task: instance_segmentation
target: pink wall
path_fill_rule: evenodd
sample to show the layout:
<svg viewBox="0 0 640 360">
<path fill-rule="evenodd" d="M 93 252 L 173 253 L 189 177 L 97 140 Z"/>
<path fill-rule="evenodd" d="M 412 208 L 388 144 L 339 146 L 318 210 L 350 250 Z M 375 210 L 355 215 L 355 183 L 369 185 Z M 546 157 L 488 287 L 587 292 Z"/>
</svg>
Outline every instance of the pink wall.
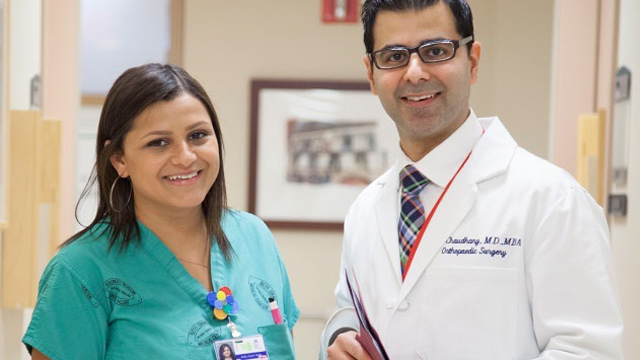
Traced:
<svg viewBox="0 0 640 360">
<path fill-rule="evenodd" d="M 42 64 L 43 86 L 43 110 L 45 118 L 53 118 L 62 120 L 62 139 L 61 196 L 60 223 L 61 240 L 68 238 L 74 232 L 75 186 L 76 136 L 75 126 L 77 110 L 80 102 L 79 85 L 79 52 L 78 48 L 79 26 L 79 0 L 43 0 L 43 60 Z"/>
<path fill-rule="evenodd" d="M 563 0 L 556 2 L 556 40 L 555 83 L 553 87 L 555 107 L 552 111 L 553 137 L 551 160 L 555 163 L 576 176 L 577 171 L 578 133 L 578 115 L 582 113 L 588 113 L 596 111 L 596 84 L 598 24 L 598 0 Z"/>
</svg>

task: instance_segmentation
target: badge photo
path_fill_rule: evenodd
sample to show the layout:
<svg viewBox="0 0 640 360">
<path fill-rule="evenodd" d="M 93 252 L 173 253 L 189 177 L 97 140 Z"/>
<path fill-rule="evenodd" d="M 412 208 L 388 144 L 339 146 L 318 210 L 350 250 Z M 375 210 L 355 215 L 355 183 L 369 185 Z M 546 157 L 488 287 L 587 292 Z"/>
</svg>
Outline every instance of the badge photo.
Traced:
<svg viewBox="0 0 640 360">
<path fill-rule="evenodd" d="M 269 359 L 264 340 L 262 335 L 254 335 L 241 338 L 221 340 L 214 343 L 214 347 L 217 360 L 254 359 L 265 360 Z"/>
</svg>

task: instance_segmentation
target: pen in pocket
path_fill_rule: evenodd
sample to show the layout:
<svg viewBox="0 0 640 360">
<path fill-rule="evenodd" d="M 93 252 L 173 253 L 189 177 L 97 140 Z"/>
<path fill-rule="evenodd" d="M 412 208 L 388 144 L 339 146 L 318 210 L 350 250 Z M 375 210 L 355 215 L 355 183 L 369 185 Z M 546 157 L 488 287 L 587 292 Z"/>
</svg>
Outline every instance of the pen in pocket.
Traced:
<svg viewBox="0 0 640 360">
<path fill-rule="evenodd" d="M 283 322 L 282 317 L 280 313 L 280 311 L 276 301 L 274 297 L 270 297 L 269 300 L 269 307 L 275 324 L 280 324 Z"/>
</svg>

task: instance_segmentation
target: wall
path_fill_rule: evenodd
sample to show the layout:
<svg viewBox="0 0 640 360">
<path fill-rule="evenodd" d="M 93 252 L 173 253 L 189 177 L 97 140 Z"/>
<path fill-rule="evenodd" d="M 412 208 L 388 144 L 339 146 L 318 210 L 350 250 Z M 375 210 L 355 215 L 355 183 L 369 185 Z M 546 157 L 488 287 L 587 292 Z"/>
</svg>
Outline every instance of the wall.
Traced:
<svg viewBox="0 0 640 360">
<path fill-rule="evenodd" d="M 211 96 L 221 120 L 226 149 L 225 163 L 230 206 L 246 210 L 248 198 L 249 120 L 250 79 L 255 78 L 367 80 L 362 59 L 363 51 L 361 24 L 324 24 L 320 22 L 321 1 L 282 0 L 277 2 L 253 1 L 190 0 L 186 2 L 185 23 L 185 66 L 205 87 Z M 521 144 L 540 156 L 546 157 L 548 152 L 550 74 L 552 54 L 553 16 L 553 0 L 517 2 L 506 0 L 470 0 L 474 13 L 477 39 L 484 44 L 478 84 L 472 89 L 472 105 L 479 116 L 499 115 Z M 303 316 L 294 330 L 299 359 L 313 359 L 317 354 L 319 337 L 326 316 L 332 312 L 334 304 L 332 294 L 337 277 L 341 240 L 341 232 L 273 231 L 287 267 L 296 299 Z"/>
<path fill-rule="evenodd" d="M 640 111 L 640 53 L 637 49 L 637 44 L 640 37 L 640 23 L 638 23 L 638 14 L 640 14 L 640 3 L 636 0 L 620 0 L 618 62 L 618 66 L 626 66 L 632 71 L 631 97 L 628 116 L 629 122 L 628 126 L 630 145 L 628 150 L 629 160 L 627 188 L 622 190 L 628 194 L 628 214 L 626 218 L 613 218 L 610 223 L 615 266 L 617 271 L 621 292 L 621 296 L 625 322 L 624 344 L 625 358 L 630 359 L 640 359 L 640 306 L 640 283 L 638 279 L 640 268 L 638 257 L 640 250 L 640 243 L 637 238 L 640 231 L 640 174 Z"/>
<path fill-rule="evenodd" d="M 551 83 L 552 59 L 554 55 L 552 47 L 554 31 L 554 0 L 524 1 L 500 0 L 468 0 L 473 12 L 476 38 L 483 45 L 478 82 L 472 89 L 471 103 L 478 116 L 499 116 L 520 146 L 543 158 L 549 158 L 549 142 Z"/>
<path fill-rule="evenodd" d="M 9 2 L 10 22 L 11 30 L 9 34 L 9 53 L 10 57 L 9 66 L 11 72 L 9 78 L 9 87 L 11 91 L 9 95 L 9 110 L 30 110 L 30 84 L 34 75 L 41 74 L 42 36 L 41 18 L 42 14 L 42 0 L 15 0 Z"/>
<path fill-rule="evenodd" d="M 0 91 L 0 230 L 6 225 L 6 208 L 8 204 L 6 200 L 7 174 L 7 153 L 8 145 L 6 139 L 8 129 L 6 124 L 7 112 L 7 103 L 8 95 L 6 81 L 7 83 L 7 56 L 8 28 L 6 25 L 8 21 L 7 6 L 4 0 L 0 0 Z M 1 230 L 0 232 L 0 242 L 2 238 Z"/>
<path fill-rule="evenodd" d="M 596 104 L 597 49 L 598 23 L 598 7 L 599 0 L 565 0 L 556 2 L 556 15 L 558 31 L 556 37 L 557 44 L 556 67 L 553 87 L 555 104 L 552 115 L 554 124 L 555 142 L 552 147 L 553 161 L 575 176 L 577 171 L 578 114 L 594 112 Z"/>
<path fill-rule="evenodd" d="M 8 26 L 11 28 L 7 35 L 8 39 L 6 55 L 10 57 L 6 63 L 9 69 L 8 78 L 8 110 L 29 110 L 31 106 L 31 91 L 30 86 L 32 77 L 37 74 L 41 74 L 42 54 L 42 29 L 41 25 L 42 7 L 42 0 L 4 0 L 4 5 L 8 12 Z M 30 311 L 0 308 L 0 359 L 27 359 L 28 355 L 24 350 L 20 340 L 30 318 Z"/>
<path fill-rule="evenodd" d="M 43 111 L 45 118 L 58 119 L 62 121 L 62 141 L 61 156 L 63 160 L 60 171 L 61 175 L 60 224 L 60 242 L 73 234 L 75 221 L 74 213 L 75 205 L 75 164 L 78 159 L 76 141 L 76 126 L 78 107 L 80 102 L 79 83 L 79 75 L 80 61 L 78 36 L 79 26 L 79 0 L 44 0 L 44 12 L 43 77 Z"/>
</svg>

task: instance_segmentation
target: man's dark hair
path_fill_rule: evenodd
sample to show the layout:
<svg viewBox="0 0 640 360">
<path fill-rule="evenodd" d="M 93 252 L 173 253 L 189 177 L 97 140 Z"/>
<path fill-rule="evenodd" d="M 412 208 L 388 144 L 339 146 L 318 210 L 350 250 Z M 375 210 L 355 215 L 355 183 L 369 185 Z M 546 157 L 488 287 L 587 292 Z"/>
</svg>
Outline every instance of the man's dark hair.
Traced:
<svg viewBox="0 0 640 360">
<path fill-rule="evenodd" d="M 376 18 L 379 11 L 396 11 L 398 12 L 412 10 L 422 10 L 439 2 L 443 2 L 449 6 L 454 16 L 456 23 L 456 29 L 462 39 L 474 35 L 472 13 L 470 8 L 465 0 L 366 0 L 363 5 L 361 11 L 361 18 L 364 29 L 364 42 L 367 54 L 374 52 L 374 39 L 373 30 Z M 473 41 L 467 44 L 469 51 L 473 43 Z"/>
</svg>

